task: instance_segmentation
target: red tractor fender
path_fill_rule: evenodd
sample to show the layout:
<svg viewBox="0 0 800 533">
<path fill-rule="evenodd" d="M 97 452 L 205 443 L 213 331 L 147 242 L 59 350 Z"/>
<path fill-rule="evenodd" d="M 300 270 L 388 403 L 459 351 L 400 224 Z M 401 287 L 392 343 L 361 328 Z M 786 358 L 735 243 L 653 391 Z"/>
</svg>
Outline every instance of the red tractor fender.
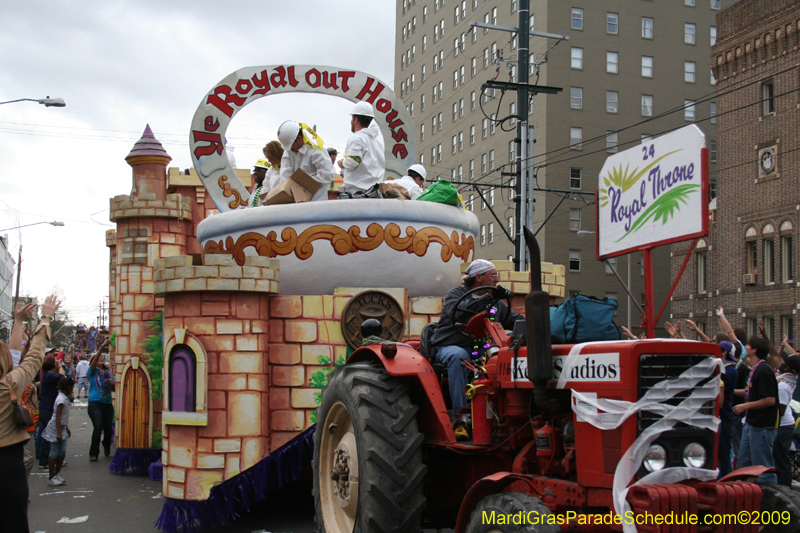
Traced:
<svg viewBox="0 0 800 533">
<path fill-rule="evenodd" d="M 393 357 L 388 357 L 381 352 L 384 345 L 375 344 L 361 347 L 353 352 L 346 363 L 350 363 L 366 361 L 383 366 L 389 375 L 407 379 L 411 385 L 411 394 L 412 400 L 420 409 L 420 415 L 418 421 L 420 428 L 427 440 L 443 443 L 455 443 L 456 439 L 451 426 L 439 380 L 429 360 L 413 348 L 402 344 L 395 344 L 398 353 Z"/>
<path fill-rule="evenodd" d="M 760 475 L 767 472 L 778 472 L 775 468 L 759 465 L 740 468 L 733 471 L 718 481 L 721 482 L 743 480 L 755 483 L 755 479 Z"/>
<path fill-rule="evenodd" d="M 509 472 L 500 472 L 484 477 L 472 485 L 465 496 L 460 507 L 456 524 L 454 529 L 454 533 L 465 533 L 472 512 L 480 501 L 489 495 L 498 493 L 504 491 L 506 487 L 517 481 L 522 481 L 526 483 L 530 486 L 532 495 L 538 493 L 530 482 L 530 476 Z"/>
</svg>

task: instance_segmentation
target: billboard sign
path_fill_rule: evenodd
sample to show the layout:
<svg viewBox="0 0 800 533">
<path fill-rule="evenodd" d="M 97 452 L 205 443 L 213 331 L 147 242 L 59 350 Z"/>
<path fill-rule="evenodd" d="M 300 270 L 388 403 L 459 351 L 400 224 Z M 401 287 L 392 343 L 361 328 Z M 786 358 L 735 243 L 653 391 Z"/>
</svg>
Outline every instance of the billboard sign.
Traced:
<svg viewBox="0 0 800 533">
<path fill-rule="evenodd" d="M 703 132 L 694 124 L 668 134 L 655 138 L 608 158 L 600 172 L 597 196 L 598 260 L 645 249 L 708 235 L 708 156 Z"/>
</svg>

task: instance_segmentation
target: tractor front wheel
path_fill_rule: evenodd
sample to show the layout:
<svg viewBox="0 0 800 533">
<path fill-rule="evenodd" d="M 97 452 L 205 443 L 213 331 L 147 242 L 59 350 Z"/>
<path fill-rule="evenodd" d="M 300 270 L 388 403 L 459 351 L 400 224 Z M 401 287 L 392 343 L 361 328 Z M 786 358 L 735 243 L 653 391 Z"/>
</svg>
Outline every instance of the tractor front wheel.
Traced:
<svg viewBox="0 0 800 533">
<path fill-rule="evenodd" d="M 335 368 L 322 395 L 314 441 L 313 479 L 317 524 L 321 533 L 366 533 L 380 531 L 401 533 L 421 531 L 421 515 L 425 505 L 422 484 L 426 469 L 422 462 L 421 446 L 423 439 L 416 421 L 417 408 L 409 399 L 407 385 L 388 375 L 382 367 L 365 363 L 356 363 Z"/>
<path fill-rule="evenodd" d="M 554 518 L 549 510 L 539 499 L 527 494 L 515 492 L 502 492 L 504 493 L 493 494 L 480 501 L 472 513 L 467 528 L 467 533 L 560 533 L 561 529 L 559 525 L 548 523 L 548 518 Z"/>
</svg>

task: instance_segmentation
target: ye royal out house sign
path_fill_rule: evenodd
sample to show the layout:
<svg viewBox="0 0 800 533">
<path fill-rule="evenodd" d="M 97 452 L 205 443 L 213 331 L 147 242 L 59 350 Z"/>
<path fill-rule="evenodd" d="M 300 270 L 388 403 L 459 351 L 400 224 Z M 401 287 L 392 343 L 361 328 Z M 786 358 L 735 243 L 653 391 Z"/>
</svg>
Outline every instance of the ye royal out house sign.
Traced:
<svg viewBox="0 0 800 533">
<path fill-rule="evenodd" d="M 708 219 L 708 163 L 704 133 L 695 125 L 690 125 L 627 150 L 608 158 L 600 172 L 597 196 L 598 238 L 597 255 L 599 260 L 707 235 Z"/>
</svg>

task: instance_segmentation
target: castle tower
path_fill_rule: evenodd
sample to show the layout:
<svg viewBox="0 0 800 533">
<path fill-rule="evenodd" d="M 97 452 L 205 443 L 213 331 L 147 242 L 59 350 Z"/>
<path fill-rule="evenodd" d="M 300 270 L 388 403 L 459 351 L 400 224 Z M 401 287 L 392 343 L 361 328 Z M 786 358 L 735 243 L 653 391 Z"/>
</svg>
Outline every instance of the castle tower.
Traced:
<svg viewBox="0 0 800 533">
<path fill-rule="evenodd" d="M 138 454 L 130 451 L 160 447 L 154 431 L 160 429 L 160 399 L 151 399 L 154 381 L 160 379 L 160 369 L 153 376 L 146 359 L 142 354 L 142 344 L 153 331 L 149 324 L 163 308 L 164 300 L 154 295 L 154 263 L 156 259 L 185 254 L 187 237 L 192 231 L 192 214 L 188 198 L 167 193 L 167 164 L 172 160 L 148 125 L 125 159 L 132 168 L 132 191 L 130 195 L 115 196 L 110 203 L 110 220 L 118 225 L 107 233 L 107 244 L 110 249 L 110 269 L 111 331 L 117 335 L 111 363 L 117 381 L 116 406 L 116 447 L 115 464 L 132 464 L 130 457 Z"/>
</svg>

